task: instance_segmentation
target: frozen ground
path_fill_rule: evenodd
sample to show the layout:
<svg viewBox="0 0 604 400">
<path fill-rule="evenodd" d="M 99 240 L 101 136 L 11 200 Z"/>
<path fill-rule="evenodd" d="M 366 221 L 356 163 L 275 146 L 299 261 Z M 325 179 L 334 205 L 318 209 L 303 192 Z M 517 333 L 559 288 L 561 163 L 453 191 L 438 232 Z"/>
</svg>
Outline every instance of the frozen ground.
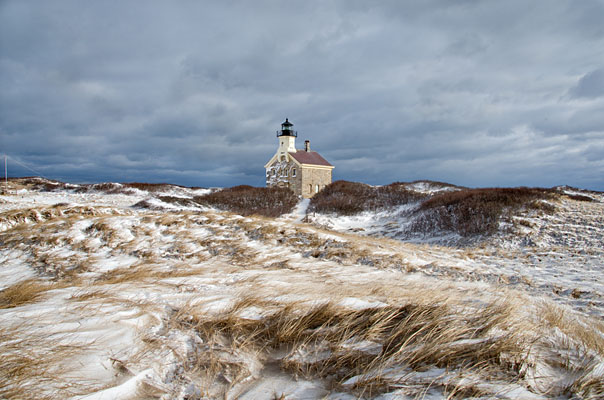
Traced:
<svg viewBox="0 0 604 400">
<path fill-rule="evenodd" d="M 517 216 L 496 236 L 471 245 L 457 246 L 464 240 L 455 234 L 434 232 L 424 235 L 409 232 L 408 228 L 413 221 L 416 204 L 404 205 L 398 208 L 349 216 L 322 214 L 309 215 L 309 219 L 314 225 L 340 232 L 347 232 L 367 236 L 392 238 L 406 241 L 407 243 L 430 244 L 430 252 L 436 259 L 423 267 L 424 273 L 464 280 L 482 280 L 515 286 L 522 286 L 524 290 L 545 295 L 590 315 L 604 318 L 604 194 L 561 187 L 567 194 L 588 196 L 594 200 L 589 202 L 562 197 L 555 202 L 556 211 L 553 215 L 526 213 Z M 456 190 L 452 188 L 429 188 L 416 184 L 412 189 Z M 455 247 L 444 247 L 451 243 Z"/>
<path fill-rule="evenodd" d="M 367 220 L 356 226 L 332 218 L 332 230 L 300 222 L 307 204 L 302 204 L 292 214 L 276 220 L 162 203 L 155 194 L 135 190 L 128 194 L 80 193 L 70 190 L 41 193 L 17 186 L 12 194 L 0 197 L 0 398 L 142 399 L 147 398 L 180 399 L 218 398 L 265 399 L 335 399 L 546 398 L 599 398 L 604 395 L 604 336 L 602 202 L 562 201 L 559 213 L 545 219 L 525 215 L 512 241 L 501 236 L 483 246 L 458 249 L 437 245 L 410 243 L 380 237 L 359 235 L 369 231 Z M 132 207 L 143 200 L 154 203 L 156 210 Z M 182 188 L 177 189 L 183 198 L 195 195 Z"/>
</svg>

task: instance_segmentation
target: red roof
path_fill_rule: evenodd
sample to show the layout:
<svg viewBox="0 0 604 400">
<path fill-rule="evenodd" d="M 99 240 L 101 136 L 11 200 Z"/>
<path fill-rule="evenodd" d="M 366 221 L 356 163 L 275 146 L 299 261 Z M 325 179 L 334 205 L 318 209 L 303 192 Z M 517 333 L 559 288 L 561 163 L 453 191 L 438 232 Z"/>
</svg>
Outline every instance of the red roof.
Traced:
<svg viewBox="0 0 604 400">
<path fill-rule="evenodd" d="M 301 164 L 306 164 L 326 166 L 333 166 L 323 158 L 319 153 L 312 151 L 299 150 L 295 152 L 289 152 L 290 155 Z"/>
</svg>

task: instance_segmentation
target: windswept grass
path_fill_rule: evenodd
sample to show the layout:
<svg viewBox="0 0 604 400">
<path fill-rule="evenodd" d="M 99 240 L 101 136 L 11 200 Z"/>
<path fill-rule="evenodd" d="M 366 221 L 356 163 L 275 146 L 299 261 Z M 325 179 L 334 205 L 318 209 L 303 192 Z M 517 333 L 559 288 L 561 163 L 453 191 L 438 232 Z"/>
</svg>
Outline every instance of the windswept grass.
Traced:
<svg viewBox="0 0 604 400">
<path fill-rule="evenodd" d="M 551 339 L 552 325 L 541 325 L 541 319 L 521 314 L 521 303 L 510 299 L 498 300 L 476 308 L 465 303 L 460 299 L 432 303 L 427 299 L 403 304 L 355 310 L 330 302 L 317 304 L 295 303 L 282 304 L 248 295 L 220 314 L 205 314 L 192 305 L 179 309 L 172 316 L 170 326 L 180 331 L 194 332 L 203 344 L 187 360 L 187 370 L 182 374 L 198 374 L 210 387 L 226 376 L 232 387 L 258 373 L 258 361 L 277 362 L 283 372 L 313 380 L 318 378 L 330 383 L 334 390 L 349 392 L 367 398 L 403 387 L 409 388 L 411 395 L 417 395 L 428 387 L 435 387 L 452 398 L 464 398 L 471 395 L 494 396 L 507 385 L 514 387 L 519 384 L 531 391 L 555 396 L 563 393 L 594 399 L 601 395 L 602 379 L 592 374 L 593 360 L 604 357 L 600 347 L 602 340 L 592 333 L 589 337 L 574 334 L 574 328 L 567 328 L 568 336 Z M 535 377 L 531 371 L 541 365 L 563 368 L 572 377 L 565 386 L 545 390 L 540 384 L 551 377 Z M 561 367 L 555 351 L 562 351 L 574 355 Z M 263 310 L 262 317 L 246 318 L 246 310 Z M 431 370 L 447 371 L 426 380 L 422 374 Z M 486 381 L 497 383 L 493 388 L 476 383 Z M 567 326 L 576 326 L 578 321 L 565 320 Z M 148 344 L 153 347 L 162 346 L 155 340 Z M 215 391 L 213 397 L 225 395 Z M 285 354 L 273 359 L 276 353 Z"/>
<path fill-rule="evenodd" d="M 462 252 L 331 232 L 316 227 L 260 217 L 245 217 L 227 212 L 140 212 L 128 209 L 107 212 L 62 205 L 3 213 L 19 223 L 0 234 L 4 259 L 10 257 L 54 282 L 32 279 L 0 291 L 0 307 L 7 317 L 0 333 L 0 398 L 63 398 L 113 387 L 149 368 L 159 375 L 149 378 L 166 398 L 183 398 L 185 389 L 193 386 L 202 392 L 192 398 L 235 398 L 255 382 L 275 377 L 294 382 L 302 377 L 333 392 L 346 392 L 363 399 L 403 389 L 401 396 L 421 398 L 435 391 L 449 398 L 496 398 L 504 391 L 517 388 L 542 395 L 594 399 L 604 396 L 601 368 L 604 351 L 604 326 L 596 319 L 582 318 L 574 311 L 545 302 L 541 304 L 516 291 L 507 297 L 505 289 L 484 283 L 472 284 L 463 281 L 497 279 L 497 273 L 480 271 L 481 263 L 467 264 Z M 511 210 L 547 211 L 548 192 L 531 196 L 514 193 L 434 197 L 424 201 L 426 214 L 442 209 L 455 216 L 459 209 L 502 208 L 497 218 L 505 218 Z M 89 378 L 60 368 L 88 368 L 100 358 L 109 375 Z M 122 343 L 98 328 L 122 335 L 122 331 L 113 329 L 112 323 L 124 329 Z M 401 192 L 392 187 L 392 202 Z M 49 312 L 36 321 L 35 312 Z M 288 393 L 279 391 L 274 396 L 288 398 Z M 369 202 L 371 208 L 388 203 Z M 62 288 L 51 297 L 47 291 Z M 228 190 L 220 200 L 229 201 Z M 404 272 L 414 270 L 419 273 L 409 276 Z"/>
<path fill-rule="evenodd" d="M 70 371 L 65 369 L 63 362 L 79 354 L 83 350 L 84 346 L 71 343 L 67 345 L 61 342 L 62 338 L 55 335 L 33 332 L 25 325 L 18 327 L 0 327 L 0 399 L 39 399 L 43 400 L 69 397 L 91 391 L 90 386 L 85 382 L 67 382 L 63 374 L 69 375 Z"/>
<path fill-rule="evenodd" d="M 0 309 L 12 308 L 38 301 L 44 293 L 53 288 L 53 285 L 33 279 L 29 279 L 17 283 L 0 291 Z"/>
</svg>

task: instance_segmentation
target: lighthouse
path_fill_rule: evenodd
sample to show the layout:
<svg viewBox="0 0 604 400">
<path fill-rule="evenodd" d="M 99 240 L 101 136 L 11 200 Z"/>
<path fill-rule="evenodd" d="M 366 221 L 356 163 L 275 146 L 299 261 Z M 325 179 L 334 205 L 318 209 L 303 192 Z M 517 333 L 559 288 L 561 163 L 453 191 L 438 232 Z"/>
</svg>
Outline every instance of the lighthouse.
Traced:
<svg viewBox="0 0 604 400">
<path fill-rule="evenodd" d="M 298 195 L 304 198 L 309 198 L 331 183 L 333 166 L 318 153 L 310 150 L 310 140 L 305 140 L 304 149 L 296 149 L 295 144 L 297 133 L 293 128 L 293 124 L 287 118 L 281 125 L 281 130 L 277 132 L 278 146 L 277 151 L 265 166 L 266 172 L 266 183 L 268 187 L 276 186 L 288 188 Z"/>
<path fill-rule="evenodd" d="M 277 137 L 280 143 L 279 146 L 279 152 L 280 156 L 284 156 L 290 152 L 296 152 L 295 144 L 295 140 L 297 136 L 297 132 L 293 130 L 293 124 L 286 118 L 285 122 L 281 123 L 281 130 L 277 132 Z"/>
</svg>

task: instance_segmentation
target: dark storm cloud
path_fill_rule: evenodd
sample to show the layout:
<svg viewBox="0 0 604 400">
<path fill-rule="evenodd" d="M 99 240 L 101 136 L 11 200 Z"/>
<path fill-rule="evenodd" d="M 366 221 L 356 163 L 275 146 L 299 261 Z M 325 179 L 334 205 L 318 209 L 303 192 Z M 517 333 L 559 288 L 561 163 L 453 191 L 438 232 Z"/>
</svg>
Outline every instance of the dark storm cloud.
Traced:
<svg viewBox="0 0 604 400">
<path fill-rule="evenodd" d="M 378 184 L 426 178 L 473 186 L 568 184 L 604 190 L 604 27 L 604 4 L 600 1 L 507 1 L 316 1 L 282 2 L 206 1 L 155 2 L 5 1 L 0 4 L 0 151 L 50 177 L 75 181 L 168 181 L 187 185 L 226 186 L 245 183 L 263 185 L 263 166 L 276 149 L 275 131 L 286 116 L 294 122 L 300 140 L 311 139 L 312 145 L 336 166 L 335 177 Z M 13 173 L 32 174 L 14 164 Z"/>
</svg>

